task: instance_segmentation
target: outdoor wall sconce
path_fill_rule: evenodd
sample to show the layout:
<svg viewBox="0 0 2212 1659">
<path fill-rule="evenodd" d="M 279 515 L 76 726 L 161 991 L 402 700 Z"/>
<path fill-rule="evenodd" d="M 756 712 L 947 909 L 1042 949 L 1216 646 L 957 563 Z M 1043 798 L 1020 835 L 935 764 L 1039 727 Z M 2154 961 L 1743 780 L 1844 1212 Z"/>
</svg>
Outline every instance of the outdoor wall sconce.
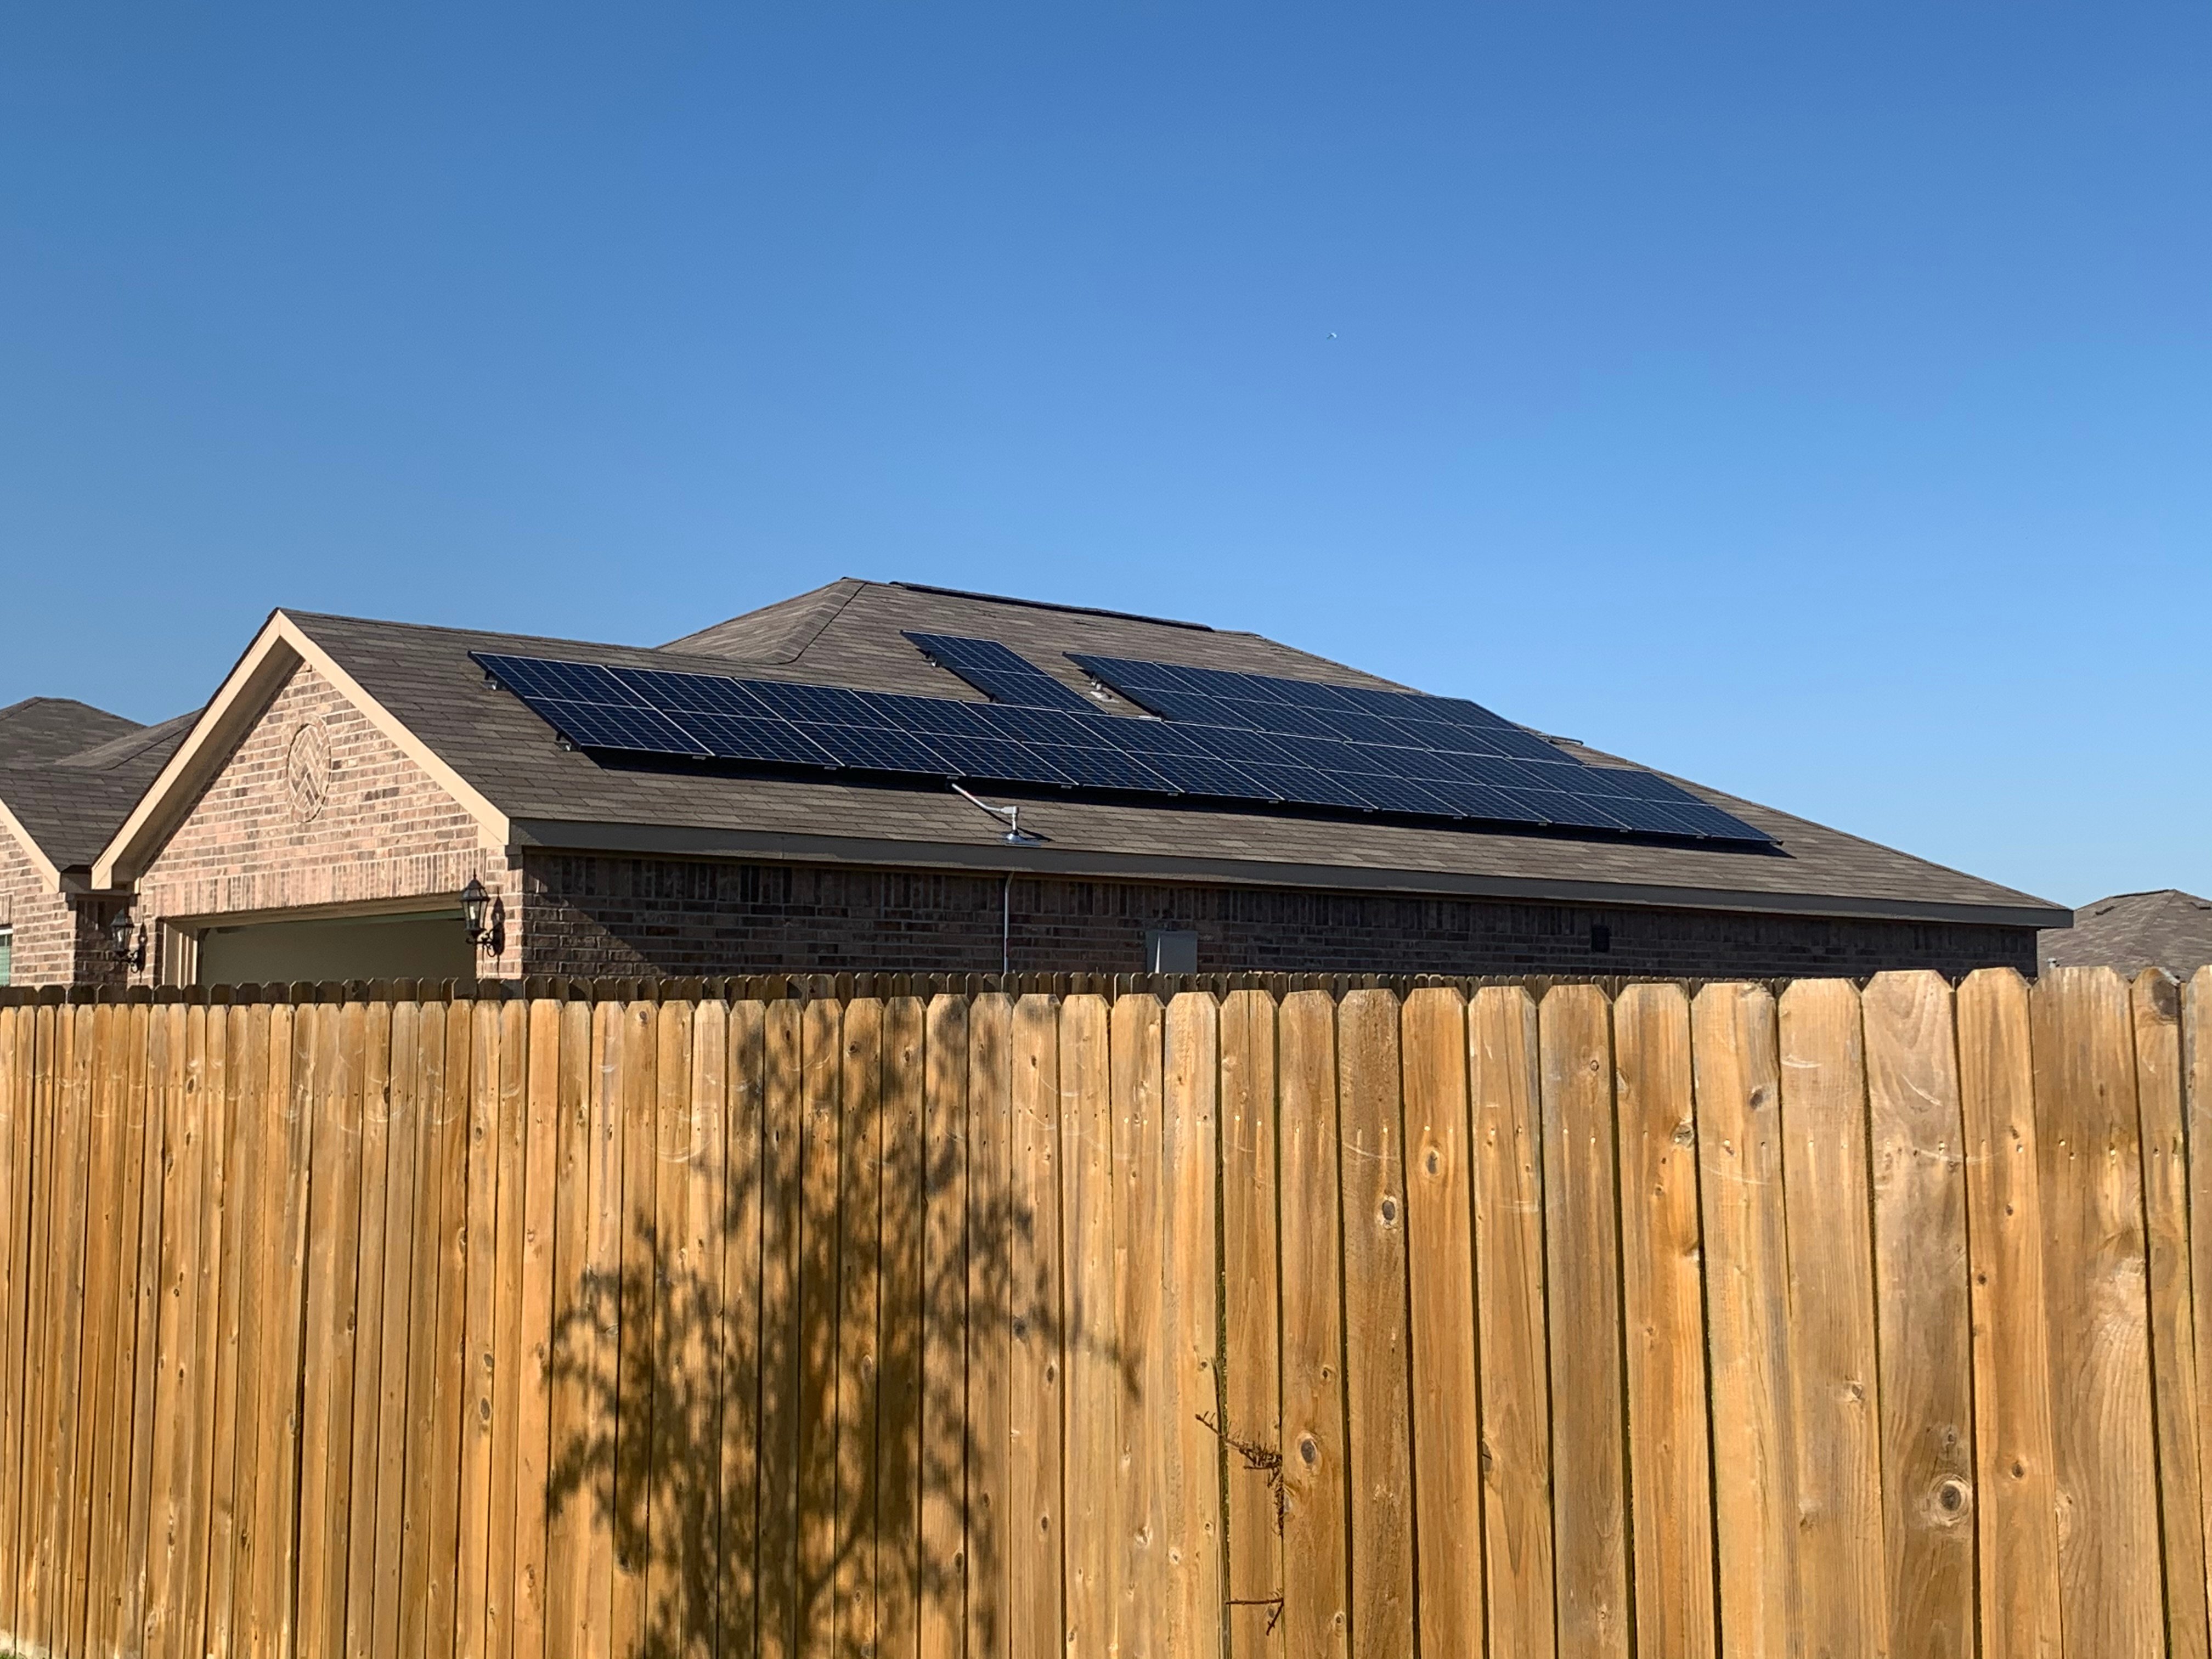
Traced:
<svg viewBox="0 0 2212 1659">
<path fill-rule="evenodd" d="M 478 878 L 472 878 L 460 895 L 465 931 L 471 944 L 480 949 L 489 944 L 495 931 L 489 894 Z"/>
<path fill-rule="evenodd" d="M 133 971 L 142 970 L 145 964 L 147 945 L 146 933 L 143 927 L 137 927 L 134 940 L 134 927 L 130 909 L 126 908 L 117 912 L 107 926 L 110 953 L 118 963 Z"/>
</svg>

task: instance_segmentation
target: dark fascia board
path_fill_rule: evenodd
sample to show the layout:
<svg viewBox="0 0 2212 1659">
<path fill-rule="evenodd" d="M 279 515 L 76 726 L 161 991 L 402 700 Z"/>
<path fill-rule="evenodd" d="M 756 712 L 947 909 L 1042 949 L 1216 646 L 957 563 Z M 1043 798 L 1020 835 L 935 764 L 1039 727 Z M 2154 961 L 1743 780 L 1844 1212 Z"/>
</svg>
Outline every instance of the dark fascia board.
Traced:
<svg viewBox="0 0 2212 1659">
<path fill-rule="evenodd" d="M 1473 897 L 2045 929 L 2072 926 L 2072 912 L 2057 907 L 1987 905 L 1870 896 L 1782 893 L 1467 874 L 1442 872 L 1118 854 L 1042 845 L 910 842 L 665 824 L 614 823 L 514 817 L 510 822 L 514 846 L 567 851 L 956 870 L 993 874 L 1009 872 L 1193 884 L 1288 887 L 1310 890 Z"/>
</svg>

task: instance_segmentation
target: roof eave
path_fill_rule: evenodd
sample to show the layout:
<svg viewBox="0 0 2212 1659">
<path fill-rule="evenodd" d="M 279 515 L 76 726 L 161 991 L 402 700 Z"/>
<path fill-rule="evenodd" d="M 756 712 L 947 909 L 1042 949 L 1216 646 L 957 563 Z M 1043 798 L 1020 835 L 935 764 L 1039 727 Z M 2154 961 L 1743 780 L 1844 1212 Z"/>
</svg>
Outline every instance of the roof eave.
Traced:
<svg viewBox="0 0 2212 1659">
<path fill-rule="evenodd" d="M 1887 896 L 1791 893 L 1492 875 L 1413 869 L 1124 854 L 1047 845 L 912 842 L 696 826 L 515 817 L 510 821 L 511 844 L 553 850 L 957 870 L 994 874 L 1010 872 L 1075 877 L 1612 905 L 2042 929 L 2070 926 L 2072 912 L 2055 906 L 1909 900 Z"/>
</svg>

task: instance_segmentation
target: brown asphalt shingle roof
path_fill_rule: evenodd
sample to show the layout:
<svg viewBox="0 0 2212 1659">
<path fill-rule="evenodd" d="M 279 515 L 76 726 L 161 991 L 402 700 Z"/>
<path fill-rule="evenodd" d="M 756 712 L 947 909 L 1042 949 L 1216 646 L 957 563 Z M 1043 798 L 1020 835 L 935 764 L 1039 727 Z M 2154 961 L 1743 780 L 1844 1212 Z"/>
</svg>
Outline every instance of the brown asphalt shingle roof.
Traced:
<svg viewBox="0 0 2212 1659">
<path fill-rule="evenodd" d="M 137 723 L 77 701 L 34 696 L 0 708 L 0 765 L 40 764 L 65 757 L 141 729 Z"/>
<path fill-rule="evenodd" d="M 902 629 L 997 638 L 1080 690 L 1089 684 L 1064 653 L 1089 652 L 1378 687 L 1394 684 L 1249 634 L 849 580 L 651 649 L 287 612 L 371 696 L 517 824 L 518 838 L 591 850 L 845 857 L 861 862 L 1028 868 L 1414 891 L 1585 896 L 1593 885 L 1623 901 L 2051 926 L 2067 915 L 2046 902 L 1692 783 L 1686 787 L 1777 837 L 1778 850 L 1762 852 L 1101 800 L 1069 794 L 1024 802 L 1023 823 L 1050 838 L 1042 848 L 1008 848 L 994 823 L 948 790 L 617 768 L 562 749 L 550 729 L 512 696 L 490 687 L 466 653 L 475 648 L 981 700 L 900 636 Z M 1597 764 L 1628 763 L 1582 749 Z"/>
<path fill-rule="evenodd" d="M 2212 962 L 2212 902 L 2176 889 L 2111 896 L 2079 908 L 2074 927 L 2045 932 L 2039 939 L 2041 968 L 2109 966 L 2130 977 L 2148 967 L 2161 967 L 2182 978 Z"/>
<path fill-rule="evenodd" d="M 40 763 L 0 764 L 0 799 L 49 860 L 62 870 L 92 864 L 198 719 L 197 711 L 147 727 L 88 708 L 109 727 L 122 726 L 119 734 L 108 731 L 92 746 Z M 86 730 L 96 729 L 96 722 L 79 722 Z"/>
</svg>

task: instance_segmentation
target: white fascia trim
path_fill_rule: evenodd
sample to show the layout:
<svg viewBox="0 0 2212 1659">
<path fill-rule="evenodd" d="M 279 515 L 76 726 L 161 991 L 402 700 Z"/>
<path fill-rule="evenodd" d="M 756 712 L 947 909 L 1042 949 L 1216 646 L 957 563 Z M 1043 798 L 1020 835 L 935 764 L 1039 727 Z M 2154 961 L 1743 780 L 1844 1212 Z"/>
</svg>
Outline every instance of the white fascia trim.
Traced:
<svg viewBox="0 0 2212 1659">
<path fill-rule="evenodd" d="M 199 799 L 202 793 L 293 672 L 303 664 L 323 678 L 475 819 L 492 845 L 503 847 L 510 838 L 507 817 L 367 691 L 289 616 L 280 611 L 272 614 L 176 751 L 93 866 L 92 884 L 103 890 L 136 882 Z"/>
<path fill-rule="evenodd" d="M 15 816 L 3 799 L 0 799 L 0 829 L 10 834 L 20 845 L 33 866 L 40 873 L 47 885 L 58 892 L 62 889 L 61 872 Z"/>
</svg>

